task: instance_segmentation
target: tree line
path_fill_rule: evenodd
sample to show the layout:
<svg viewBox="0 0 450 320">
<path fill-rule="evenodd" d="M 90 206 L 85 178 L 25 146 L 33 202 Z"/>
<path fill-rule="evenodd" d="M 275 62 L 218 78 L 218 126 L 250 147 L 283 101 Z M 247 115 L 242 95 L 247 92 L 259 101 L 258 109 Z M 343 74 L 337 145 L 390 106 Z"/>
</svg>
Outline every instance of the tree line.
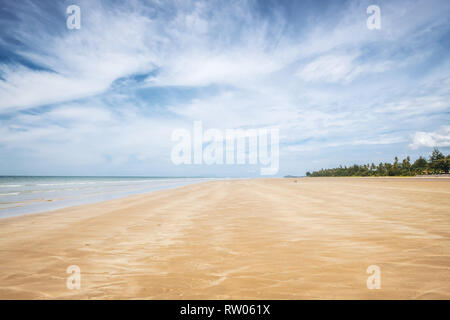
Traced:
<svg viewBox="0 0 450 320">
<path fill-rule="evenodd" d="M 322 169 L 318 171 L 307 172 L 305 176 L 312 177 L 339 176 L 410 176 L 432 174 L 448 174 L 450 166 L 450 155 L 446 156 L 436 148 L 435 148 L 428 160 L 421 156 L 411 164 L 411 161 L 409 156 L 404 159 L 400 162 L 396 156 L 393 163 L 384 163 L 380 162 L 377 166 L 373 162 L 370 164 L 358 165 L 356 164 L 350 167 L 340 166 L 338 168 L 326 169 Z"/>
</svg>

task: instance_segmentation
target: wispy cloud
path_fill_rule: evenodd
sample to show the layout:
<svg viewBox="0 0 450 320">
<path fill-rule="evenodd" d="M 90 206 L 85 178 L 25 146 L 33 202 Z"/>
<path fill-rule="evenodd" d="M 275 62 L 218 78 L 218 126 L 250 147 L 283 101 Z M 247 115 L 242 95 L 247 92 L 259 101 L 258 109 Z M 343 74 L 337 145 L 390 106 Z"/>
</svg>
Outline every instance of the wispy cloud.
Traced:
<svg viewBox="0 0 450 320">
<path fill-rule="evenodd" d="M 357 54 L 346 54 L 341 55 L 323 55 L 302 67 L 296 74 L 300 79 L 307 81 L 336 82 L 349 82 L 351 81 L 360 75 L 366 73 L 380 73 L 389 70 L 393 63 L 389 61 L 373 63 L 359 63 L 355 60 L 359 57 Z"/>
<path fill-rule="evenodd" d="M 450 4 L 446 1 L 393 1 L 381 4 L 382 30 L 366 29 L 366 11 L 369 1 L 329 2 L 334 10 L 324 10 L 313 2 L 295 11 L 298 2 L 273 3 L 268 5 L 258 1 L 136 1 L 127 3 L 92 1 L 76 1 L 82 11 L 82 26 L 80 30 L 68 30 L 65 26 L 65 4 L 42 1 L 4 4 L 9 17 L 0 23 L 0 149 L 5 156 L 0 158 L 3 173 L 49 173 L 54 167 L 66 173 L 145 174 L 197 175 L 210 172 L 208 168 L 176 168 L 170 163 L 171 131 L 178 127 L 190 128 L 194 120 L 202 120 L 205 126 L 223 129 L 276 126 L 280 128 L 282 160 L 279 174 L 300 173 L 329 162 L 312 162 L 321 159 L 338 161 L 345 155 L 366 161 L 382 148 L 386 161 L 398 153 L 417 152 L 434 145 L 448 147 L 444 133 L 436 130 L 448 123 L 450 89 L 449 22 Z M 226 174 L 245 175 L 247 169 L 236 168 Z"/>
</svg>

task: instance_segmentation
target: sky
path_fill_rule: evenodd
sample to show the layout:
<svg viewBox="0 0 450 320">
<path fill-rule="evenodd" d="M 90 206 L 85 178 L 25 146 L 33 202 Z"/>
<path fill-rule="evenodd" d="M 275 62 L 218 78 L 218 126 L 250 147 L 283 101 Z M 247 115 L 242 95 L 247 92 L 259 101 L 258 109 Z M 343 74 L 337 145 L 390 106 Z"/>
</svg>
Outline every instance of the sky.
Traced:
<svg viewBox="0 0 450 320">
<path fill-rule="evenodd" d="M 435 146 L 446 154 L 450 153 L 450 4 L 447 0 L 292 1 L 222 1 L 156 0 L 106 1 L 0 0 L 0 175 L 97 175 L 248 177 L 260 175 L 259 165 L 176 165 L 171 161 L 172 133 L 181 127 L 192 131 L 194 121 L 201 121 L 204 129 L 232 129 L 275 128 L 279 130 L 279 175 L 303 175 L 308 171 L 343 165 L 392 162 L 394 158 L 428 156 Z M 368 29 L 366 8 L 376 4 L 380 9 L 381 29 Z M 70 4 L 80 6 L 80 29 L 69 29 L 66 24 Z"/>
</svg>

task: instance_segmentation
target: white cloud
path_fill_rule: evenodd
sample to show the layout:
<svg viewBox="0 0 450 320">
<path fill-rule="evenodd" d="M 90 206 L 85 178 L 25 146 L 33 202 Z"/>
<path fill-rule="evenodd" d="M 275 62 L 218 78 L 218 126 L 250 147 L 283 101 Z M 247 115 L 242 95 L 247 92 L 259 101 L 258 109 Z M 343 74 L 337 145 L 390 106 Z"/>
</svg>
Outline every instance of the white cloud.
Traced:
<svg viewBox="0 0 450 320">
<path fill-rule="evenodd" d="M 52 163 L 79 163 L 98 165 L 108 159 L 119 166 L 131 158 L 153 160 L 147 164 L 156 168 L 170 155 L 170 132 L 179 127 L 190 129 L 194 120 L 202 120 L 206 128 L 239 128 L 279 126 L 285 153 L 297 155 L 304 150 L 322 150 L 325 154 L 328 147 L 387 146 L 405 142 L 411 132 L 427 133 L 431 124 L 446 122 L 436 117 L 448 109 L 448 68 L 427 69 L 426 78 L 414 66 L 432 57 L 438 49 L 433 39 L 443 34 L 447 24 L 436 18 L 448 12 L 427 7 L 427 1 L 386 3 L 382 8 L 382 30 L 378 32 L 367 31 L 365 8 L 360 4 L 343 9 L 334 15 L 309 18 L 306 14 L 301 32 L 295 33 L 285 15 L 275 15 L 270 20 L 256 12 L 252 2 L 220 2 L 220 11 L 215 1 L 199 2 L 159 1 L 143 3 L 136 1 L 117 7 L 103 7 L 96 1 L 81 2 L 83 28 L 54 35 L 41 30 L 37 38 L 31 29 L 41 26 L 38 18 L 52 19 L 43 12 L 31 13 L 38 20 L 27 20 L 30 26 L 19 24 L 11 36 L 34 50 L 21 50 L 16 53 L 49 71 L 0 64 L 0 113 L 8 113 L 8 119 L 1 120 L 0 145 L 8 150 L 21 149 L 29 158 L 50 159 Z M 145 74 L 155 71 L 139 89 L 150 99 L 140 97 L 133 91 L 136 87 L 122 91 L 123 87 L 134 86 L 132 76 Z M 161 92 L 179 97 L 167 104 L 157 98 Z M 49 107 L 28 111 L 24 109 L 54 103 Z M 111 85 L 115 80 L 129 76 L 131 80 Z M 397 8 L 412 8 L 413 13 L 408 14 Z M 424 24 L 432 25 L 434 29 L 420 28 Z M 425 15 L 416 15 L 419 7 Z M 372 77 L 359 81 L 365 74 Z"/>
<path fill-rule="evenodd" d="M 153 70 L 156 62 L 154 50 L 155 38 L 151 42 L 146 39 L 152 31 L 152 25 L 147 18 L 126 8 L 124 11 L 112 10 L 95 2 L 86 2 L 81 5 L 83 18 L 82 28 L 78 30 L 66 30 L 60 35 L 44 33 L 37 37 L 32 29 L 43 25 L 39 17 L 26 15 L 22 23 L 17 25 L 15 32 L 17 40 L 32 48 L 32 51 L 18 51 L 17 53 L 35 64 L 45 68 L 50 71 L 36 70 L 20 65 L 0 64 L 0 74 L 4 80 L 0 80 L 0 111 L 8 111 L 77 99 L 97 94 L 106 90 L 114 80 L 137 73 L 144 73 Z M 60 21 L 50 21 L 55 24 Z"/>
<path fill-rule="evenodd" d="M 433 132 L 416 132 L 412 138 L 412 142 L 409 146 L 414 149 L 421 147 L 450 147 L 450 126 L 443 126 L 440 130 Z"/>
<path fill-rule="evenodd" d="M 0 94 L 2 98 L 0 101 L 0 110 L 9 111 L 13 108 L 25 108 L 79 98 L 98 93 L 104 90 L 108 87 L 109 83 L 100 82 L 93 79 L 81 77 L 77 78 L 51 72 L 41 71 L 36 71 L 23 67 L 9 67 L 3 66 L 0 71 L 6 80 L 4 81 L 0 80 Z"/>
<path fill-rule="evenodd" d="M 393 64 L 389 61 L 380 62 L 360 63 L 357 60 L 360 54 L 356 53 L 351 54 L 329 54 L 320 56 L 299 69 L 295 75 L 303 80 L 312 82 L 316 81 L 327 82 L 342 82 L 346 83 L 351 81 L 362 74 L 369 73 L 378 73 L 386 71 L 390 69 Z"/>
</svg>

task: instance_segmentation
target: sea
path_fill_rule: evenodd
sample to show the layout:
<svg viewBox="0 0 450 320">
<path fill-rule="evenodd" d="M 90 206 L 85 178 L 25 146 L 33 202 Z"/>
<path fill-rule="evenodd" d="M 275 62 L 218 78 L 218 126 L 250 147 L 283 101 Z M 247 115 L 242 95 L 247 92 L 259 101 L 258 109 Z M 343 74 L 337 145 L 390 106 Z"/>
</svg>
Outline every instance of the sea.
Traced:
<svg viewBox="0 0 450 320">
<path fill-rule="evenodd" d="M 215 178 L 194 178 L 172 177 L 85 177 L 63 176 L 0 176 L 0 219 L 24 214 L 35 213 L 58 209 L 75 205 L 91 203 L 124 197 L 130 195 L 139 194 L 168 189 L 206 181 L 214 179 Z"/>
</svg>

